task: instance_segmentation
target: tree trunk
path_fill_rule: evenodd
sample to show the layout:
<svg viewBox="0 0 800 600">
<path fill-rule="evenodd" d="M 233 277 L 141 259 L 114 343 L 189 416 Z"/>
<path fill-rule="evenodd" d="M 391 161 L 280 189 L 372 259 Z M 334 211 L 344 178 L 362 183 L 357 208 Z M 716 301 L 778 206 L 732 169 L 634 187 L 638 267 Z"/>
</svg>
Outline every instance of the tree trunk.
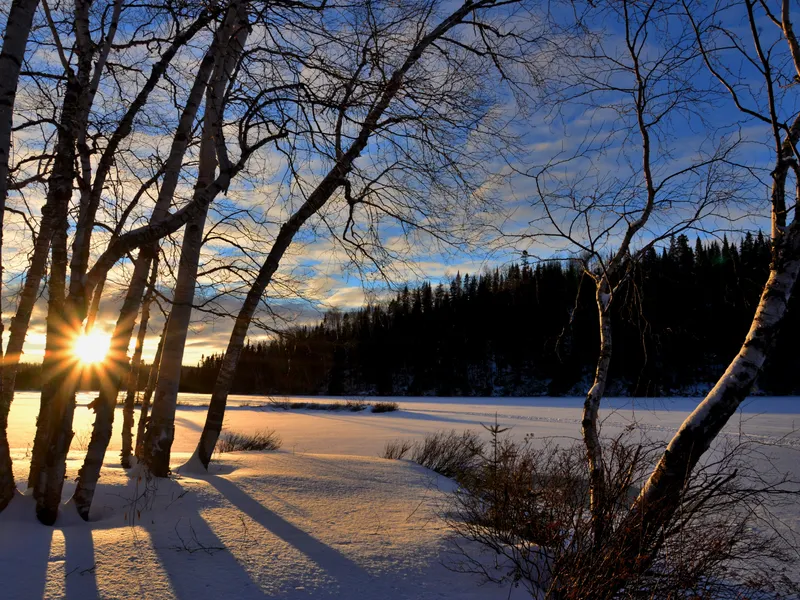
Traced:
<svg viewBox="0 0 800 600">
<path fill-rule="evenodd" d="M 75 160 L 74 133 L 80 84 L 73 76 L 68 83 L 62 107 L 61 125 L 52 172 L 48 182 L 48 195 L 45 207 L 48 211 L 43 222 L 52 218 L 52 265 L 49 281 L 46 349 L 42 368 L 43 382 L 29 477 L 29 487 L 33 487 L 35 491 L 39 489 L 39 476 L 48 444 L 47 438 L 50 404 L 67 371 L 75 364 L 71 353 L 69 334 L 66 330 L 69 326 L 66 303 L 67 227 L 67 212 L 72 193 Z M 24 340 L 24 330 L 18 341 L 20 348 Z M 12 326 L 12 336 L 16 325 L 16 321 Z"/>
<path fill-rule="evenodd" d="M 148 378 L 142 400 L 142 404 L 140 408 L 140 415 L 137 427 L 136 444 L 135 442 L 134 456 L 141 459 L 146 427 L 147 426 L 150 403 L 157 381 L 163 347 L 164 338 L 169 321 L 169 317 L 167 317 L 159 341 L 154 359 L 149 371 Z"/>
<path fill-rule="evenodd" d="M 141 320 L 131 367 L 127 382 L 127 390 L 123 410 L 123 419 L 121 461 L 123 468 L 130 468 L 133 445 L 133 431 L 135 400 L 138 389 L 138 385 L 141 368 L 141 360 L 144 342 L 146 337 L 150 312 L 157 275 L 158 262 L 157 257 L 153 262 L 148 290 L 142 305 Z"/>
<path fill-rule="evenodd" d="M 80 469 L 74 499 L 76 508 L 83 519 L 88 520 L 92 500 L 112 431 L 117 398 L 124 373 L 128 371 L 128 360 L 127 353 L 135 322 L 147 281 L 147 275 L 157 251 L 157 244 L 149 244 L 141 248 L 127 294 L 113 334 L 106 375 L 103 379 L 100 395 L 95 403 L 96 417 L 89 446 L 84 463 Z M 191 127 L 199 107 L 202 96 L 222 46 L 220 38 L 230 31 L 230 18 L 226 18 L 225 32 L 215 35 L 215 40 L 202 62 L 180 120 L 172 145 L 165 176 L 150 223 L 157 223 L 167 212 L 178 182 L 180 169 L 190 137 Z M 73 277 L 76 269 L 85 271 L 88 256 L 78 257 L 77 237 L 73 258 Z M 85 303 L 86 285 L 79 285 L 72 290 L 75 301 Z M 86 253 L 88 249 L 81 250 Z"/>
<path fill-rule="evenodd" d="M 45 381 L 42 387 L 41 405 L 46 408 L 39 416 L 44 425 L 42 434 L 35 440 L 29 481 L 33 481 L 37 516 L 42 523 L 52 525 L 57 518 L 66 468 L 66 459 L 73 434 L 72 425 L 75 403 L 75 394 L 82 373 L 73 351 L 73 344 L 81 330 L 83 318 L 80 306 L 76 306 L 66 295 L 68 213 L 75 177 L 76 143 L 86 129 L 89 106 L 87 100 L 93 53 L 88 32 L 90 3 L 85 0 L 76 0 L 74 10 L 74 22 L 76 33 L 79 37 L 77 45 L 77 72 L 67 68 L 67 80 L 53 169 L 48 184 L 48 195 L 53 195 L 56 214 L 52 244 L 52 264 L 48 290 L 47 345 L 51 349 L 49 362 L 46 354 L 43 369 Z"/>
<path fill-rule="evenodd" d="M 38 5 L 38 0 L 14 0 L 11 5 L 6 25 L 0 57 L 0 252 L 3 247 L 3 224 L 8 186 L 8 179 L 13 121 L 13 112 L 21 67 L 33 18 Z M 4 509 L 13 496 L 15 488 L 12 464 L 7 436 L 8 415 L 13 397 L 13 383 L 8 393 L 4 393 L 6 384 L 6 365 L 0 348 L 0 512 Z M 0 296 L 2 291 L 2 282 L 3 270 L 0 262 Z M 3 324 L 0 318 L 0 336 L 3 331 Z M 11 371 L 16 373 L 16 364 Z"/>
<path fill-rule="evenodd" d="M 169 472 L 170 451 L 174 438 L 174 423 L 183 357 L 191 316 L 199 261 L 208 209 L 207 203 L 187 224 L 182 243 L 179 267 L 169 322 L 166 328 L 152 413 L 145 436 L 143 458 L 153 475 L 164 478 Z M 218 64 L 207 92 L 203 134 L 199 151 L 198 177 L 196 187 L 198 195 L 207 189 L 213 182 L 217 165 L 215 147 L 215 136 L 222 110 L 222 97 L 246 42 L 247 34 L 247 14 L 242 2 L 236 6 L 238 11 L 237 32 L 233 35 L 225 50 L 224 57 Z"/>
<path fill-rule="evenodd" d="M 611 294 L 607 275 L 603 275 L 596 287 L 596 301 L 598 312 L 600 335 L 600 351 L 594 380 L 585 400 L 582 421 L 582 432 L 586 450 L 589 474 L 590 507 L 593 524 L 595 544 L 599 545 L 603 541 L 605 520 L 604 515 L 605 481 L 602 446 L 599 439 L 598 422 L 599 407 L 605 392 L 612 354 Z"/>
<path fill-rule="evenodd" d="M 344 184 L 354 162 L 365 148 L 381 117 L 401 88 L 405 75 L 418 61 L 428 47 L 474 11 L 492 3 L 468 2 L 459 7 L 411 48 L 402 66 L 395 70 L 386 82 L 382 92 L 366 116 L 358 133 L 348 150 L 339 157 L 336 163 L 304 203 L 282 226 L 265 261 L 238 314 L 214 388 L 201 438 L 190 462 L 199 461 L 207 469 L 222 427 L 227 399 L 249 326 L 259 302 L 279 265 L 282 258 L 301 226 L 323 206 L 340 186 Z"/>
<path fill-rule="evenodd" d="M 52 243 L 52 263 L 49 280 L 48 295 L 47 337 L 43 370 L 44 379 L 41 395 L 41 406 L 32 456 L 29 484 L 33 484 L 37 516 L 41 522 L 47 525 L 54 525 L 58 512 L 66 467 L 66 458 L 73 435 L 72 420 L 74 409 L 74 393 L 70 394 L 69 389 L 76 385 L 81 375 L 71 347 L 80 329 L 80 323 L 76 323 L 69 303 L 66 299 L 67 241 L 67 210 L 72 191 L 73 169 L 70 154 L 74 157 L 74 146 L 57 153 L 60 164 L 55 165 L 50 181 L 50 190 L 57 198 L 58 211 Z"/>
<path fill-rule="evenodd" d="M 143 293 L 147 285 L 148 272 L 152 261 L 152 250 L 144 247 L 137 258 L 130 285 L 112 336 L 111 346 L 105 362 L 105 373 L 101 380 L 100 394 L 93 404 L 96 415 L 89 444 L 84 462 L 79 472 L 77 485 L 73 496 L 76 508 L 83 519 L 88 520 L 90 506 L 105 454 L 112 433 L 115 409 L 123 375 L 129 371 L 127 352 Z"/>
</svg>

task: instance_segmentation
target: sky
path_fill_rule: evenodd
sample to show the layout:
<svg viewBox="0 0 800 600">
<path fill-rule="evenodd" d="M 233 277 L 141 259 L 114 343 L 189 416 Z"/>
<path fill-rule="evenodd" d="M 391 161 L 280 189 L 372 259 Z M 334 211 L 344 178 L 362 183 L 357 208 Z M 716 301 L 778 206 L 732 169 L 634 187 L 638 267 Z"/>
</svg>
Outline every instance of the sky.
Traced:
<svg viewBox="0 0 800 600">
<path fill-rule="evenodd" d="M 602 45 L 576 46 L 566 30 L 537 43 L 532 69 L 545 83 L 532 78 L 511 87 L 495 72 L 478 70 L 456 82 L 463 94 L 477 84 L 490 91 L 475 96 L 489 107 L 482 132 L 443 129 L 436 146 L 403 146 L 389 137 L 371 142 L 358 164 L 352 180 L 362 186 L 391 161 L 401 159 L 404 166 L 383 179 L 373 198 L 401 218 L 361 207 L 354 212 L 354 233 L 361 235 L 370 256 L 348 254 L 354 247 L 342 242 L 348 222 L 347 204 L 339 197 L 304 228 L 283 261 L 259 316 L 259 322 L 278 329 L 317 321 L 328 308 L 346 310 L 389 297 L 394 289 L 423 281 L 444 282 L 457 273 L 475 273 L 517 260 L 524 249 L 534 260 L 578 256 L 591 239 L 600 255 L 614 247 L 624 230 L 619 214 L 635 215 L 643 203 L 642 144 L 632 100 L 633 73 L 619 64 L 630 65 L 618 13 L 599 11 L 592 23 Z M 635 247 L 666 233 L 704 201 L 708 205 L 689 233 L 703 238 L 768 228 L 763 211 L 770 160 L 769 129 L 738 112 L 725 91 L 693 53 L 685 32 L 665 18 L 639 46 L 641 64 L 654 80 L 646 116 L 654 121 L 650 130 L 654 179 L 660 186 L 656 212 L 634 242 Z M 269 249 L 280 225 L 318 180 L 326 165 L 310 144 L 295 146 L 298 170 L 288 171 L 279 152 L 265 151 L 254 158 L 249 168 L 214 205 L 205 231 L 209 239 L 202 256 L 192 324 L 183 363 L 194 364 L 204 355 L 223 351 L 246 286 Z M 4 273 L 3 322 L 11 319 L 33 239 L 25 218 L 7 214 L 3 250 Z M 130 142 L 134 165 L 120 183 L 123 197 L 139 188 L 137 178 L 153 155 L 164 155 L 171 139 L 154 128 L 135 133 Z M 174 267 L 161 279 L 144 352 L 146 361 L 154 355 L 174 279 L 180 232 L 164 248 Z M 736 74 L 740 98 L 746 106 L 763 107 L 764 93 L 751 63 L 722 51 L 717 55 L 726 75 Z M 98 334 L 111 334 L 130 272 L 130 261 L 124 260 L 112 270 L 96 326 Z M 25 362 L 42 360 L 47 291 L 37 303 L 25 347 Z M 38 217 L 45 189 L 32 188 L 9 197 L 10 206 Z M 15 133 L 16 161 L 41 149 L 41 131 L 25 129 Z M 169 94 L 161 89 L 154 92 L 152 122 L 171 119 Z M 42 103 L 35 90 L 24 89 L 18 104 L 20 114 L 32 119 Z M 779 110 L 789 119 L 799 106 L 792 87 L 780 87 Z M 464 188 L 440 160 L 445 151 L 463 161 Z M 505 16 L 514 27 L 541 27 L 533 11 Z M 176 194 L 178 206 L 192 195 L 191 165 Z M 740 12 L 726 14 L 732 34 L 747 39 Z M 59 68 L 52 52 L 41 51 L 29 60 L 41 67 Z M 434 61 L 424 67 L 434 82 L 449 81 Z M 98 228 L 92 255 L 97 256 L 109 238 Z M 252 340 L 274 335 L 254 324 L 249 331 Z M 507 66 L 520 82 L 528 75 L 517 62 Z M 487 137 L 503 133 L 503 146 L 486 146 Z M 101 217 L 112 224 L 117 210 L 111 203 Z M 146 209 L 133 213 L 133 225 L 147 220 Z M 427 168 L 433 172 L 426 180 L 413 170 Z M 455 123 L 458 105 L 446 105 Z M 555 9 L 556 21 L 572 17 Z M 423 85 L 419 93 L 433 93 Z"/>
</svg>

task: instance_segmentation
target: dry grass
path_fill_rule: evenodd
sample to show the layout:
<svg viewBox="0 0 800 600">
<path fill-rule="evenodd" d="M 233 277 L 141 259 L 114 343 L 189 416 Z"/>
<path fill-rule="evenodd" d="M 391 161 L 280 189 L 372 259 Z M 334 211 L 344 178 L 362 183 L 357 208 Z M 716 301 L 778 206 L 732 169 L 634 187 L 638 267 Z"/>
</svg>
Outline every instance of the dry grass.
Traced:
<svg viewBox="0 0 800 600">
<path fill-rule="evenodd" d="M 273 430 L 264 430 L 249 434 L 245 434 L 237 432 L 222 432 L 218 441 L 216 448 L 219 453 L 242 451 L 273 451 L 278 449 L 282 446 L 282 441 L 279 435 Z"/>
</svg>

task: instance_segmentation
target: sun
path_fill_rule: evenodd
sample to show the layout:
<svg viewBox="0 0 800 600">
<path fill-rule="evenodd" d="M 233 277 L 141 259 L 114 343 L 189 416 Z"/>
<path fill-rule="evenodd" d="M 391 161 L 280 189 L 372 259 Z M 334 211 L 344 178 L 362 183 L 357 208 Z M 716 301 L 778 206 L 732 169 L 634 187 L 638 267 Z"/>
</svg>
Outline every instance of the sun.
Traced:
<svg viewBox="0 0 800 600">
<path fill-rule="evenodd" d="M 110 345 L 110 336 L 93 330 L 91 333 L 82 335 L 77 338 L 74 345 L 73 352 L 80 362 L 86 365 L 102 362 L 105 358 Z"/>
</svg>

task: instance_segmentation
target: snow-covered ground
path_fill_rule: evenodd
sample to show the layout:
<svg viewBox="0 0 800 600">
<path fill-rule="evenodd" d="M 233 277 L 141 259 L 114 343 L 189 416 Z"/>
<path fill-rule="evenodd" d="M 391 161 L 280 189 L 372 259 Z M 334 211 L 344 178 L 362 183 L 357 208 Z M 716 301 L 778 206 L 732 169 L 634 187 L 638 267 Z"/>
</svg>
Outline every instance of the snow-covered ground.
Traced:
<svg viewBox="0 0 800 600">
<path fill-rule="evenodd" d="M 265 397 L 232 397 L 224 427 L 245 433 L 267 428 L 275 429 L 284 441 L 282 450 L 275 453 L 236 453 L 223 455 L 208 475 L 179 472 L 174 480 L 159 482 L 157 491 L 142 495 L 147 482 L 130 476 L 118 466 L 120 412 L 89 525 L 78 519 L 71 506 L 65 505 L 55 529 L 36 523 L 30 498 L 18 497 L 0 516 L 0 599 L 74 598 L 174 598 L 182 600 L 209 598 L 383 598 L 387 600 L 441 598 L 509 598 L 509 590 L 493 586 L 478 587 L 475 578 L 447 570 L 446 531 L 436 516 L 450 482 L 411 463 L 377 458 L 388 439 L 415 439 L 440 429 L 477 429 L 496 420 L 517 436 L 579 438 L 581 398 L 396 398 L 401 410 L 391 413 L 276 410 Z M 747 435 L 765 443 L 777 469 L 800 474 L 800 398 L 755 398 L 749 401 L 724 433 L 731 436 Z M 635 422 L 652 437 L 670 437 L 698 399 L 625 399 L 607 400 L 603 414 L 605 432 L 612 434 Z M 19 489 L 23 489 L 38 406 L 38 393 L 17 393 L 10 415 L 9 432 Z M 192 453 L 204 422 L 206 395 L 181 395 L 181 402 L 196 405 L 179 407 L 173 453 L 175 469 Z M 85 407 L 94 394 L 81 394 L 75 418 L 75 436 L 64 497 L 67 502 L 89 437 L 93 413 Z M 784 519 L 800 530 L 800 507 Z"/>
</svg>

